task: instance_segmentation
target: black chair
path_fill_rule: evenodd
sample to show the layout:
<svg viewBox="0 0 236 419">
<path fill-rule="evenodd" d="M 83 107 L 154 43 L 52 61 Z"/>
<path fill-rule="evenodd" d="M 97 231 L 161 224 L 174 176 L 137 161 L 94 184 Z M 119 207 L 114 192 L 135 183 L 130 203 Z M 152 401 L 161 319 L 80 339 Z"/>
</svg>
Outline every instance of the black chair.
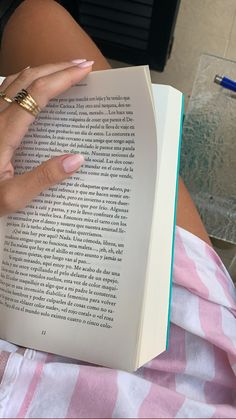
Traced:
<svg viewBox="0 0 236 419">
<path fill-rule="evenodd" d="M 93 39 L 106 57 L 126 62 L 133 65 L 148 64 L 153 69 L 162 71 L 170 54 L 173 43 L 173 37 L 175 25 L 180 3 L 180 0 L 62 0 L 60 1 Z"/>
<path fill-rule="evenodd" d="M 9 18 L 16 8 L 22 1 L 23 0 L 0 0 L 0 40 L 1 40 L 4 27 L 7 22 Z"/>
</svg>

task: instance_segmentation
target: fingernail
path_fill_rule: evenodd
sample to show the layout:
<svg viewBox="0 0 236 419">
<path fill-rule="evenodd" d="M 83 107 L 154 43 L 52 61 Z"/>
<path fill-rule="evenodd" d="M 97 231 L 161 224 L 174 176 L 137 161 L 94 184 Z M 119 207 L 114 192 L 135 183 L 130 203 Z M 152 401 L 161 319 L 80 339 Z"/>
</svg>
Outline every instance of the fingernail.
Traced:
<svg viewBox="0 0 236 419">
<path fill-rule="evenodd" d="M 71 173 L 79 169 L 81 165 L 83 165 L 85 161 L 84 157 L 81 155 L 77 154 L 75 155 L 71 155 L 63 160 L 62 163 L 65 173 Z"/>
<path fill-rule="evenodd" d="M 81 68 L 86 68 L 91 67 L 94 63 L 94 61 L 86 61 L 82 63 L 77 66 Z"/>
<path fill-rule="evenodd" d="M 72 60 L 72 63 L 76 64 L 80 64 L 87 61 L 86 59 L 74 59 L 76 60 Z"/>
<path fill-rule="evenodd" d="M 30 69 L 30 66 L 27 66 L 27 67 L 22 70 L 24 71 L 28 69 Z"/>
</svg>

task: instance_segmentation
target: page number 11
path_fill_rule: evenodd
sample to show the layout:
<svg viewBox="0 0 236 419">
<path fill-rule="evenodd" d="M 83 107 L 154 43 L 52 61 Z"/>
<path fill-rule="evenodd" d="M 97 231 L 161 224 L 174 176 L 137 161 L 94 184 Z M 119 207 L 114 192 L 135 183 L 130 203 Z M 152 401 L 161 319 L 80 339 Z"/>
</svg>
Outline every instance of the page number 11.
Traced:
<svg viewBox="0 0 236 419">
<path fill-rule="evenodd" d="M 47 330 L 42 330 L 41 333 L 41 335 L 45 336 L 47 332 L 45 331 Z"/>
</svg>

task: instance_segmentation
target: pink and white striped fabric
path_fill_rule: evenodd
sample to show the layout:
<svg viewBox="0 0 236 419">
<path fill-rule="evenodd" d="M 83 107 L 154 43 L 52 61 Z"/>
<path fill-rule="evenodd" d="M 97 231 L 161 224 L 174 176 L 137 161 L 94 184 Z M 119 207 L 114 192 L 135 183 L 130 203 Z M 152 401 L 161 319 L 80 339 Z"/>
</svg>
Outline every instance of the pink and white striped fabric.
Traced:
<svg viewBox="0 0 236 419">
<path fill-rule="evenodd" d="M 236 295 L 234 286 L 227 272 L 215 252 L 203 242 L 183 229 L 177 228 L 172 309 L 172 319 L 169 351 L 156 358 L 134 374 L 83 364 L 56 356 L 20 348 L 0 340 L 1 355 L 0 360 L 0 418 L 103 418 L 116 417 L 181 418 L 236 418 Z"/>
</svg>

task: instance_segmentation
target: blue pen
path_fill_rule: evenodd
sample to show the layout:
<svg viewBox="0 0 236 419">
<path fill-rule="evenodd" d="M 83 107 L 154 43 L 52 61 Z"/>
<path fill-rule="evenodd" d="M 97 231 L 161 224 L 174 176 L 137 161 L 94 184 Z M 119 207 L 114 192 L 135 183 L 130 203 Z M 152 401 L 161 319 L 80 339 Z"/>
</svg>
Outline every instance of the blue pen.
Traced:
<svg viewBox="0 0 236 419">
<path fill-rule="evenodd" d="M 226 77 L 222 76 L 216 75 L 214 81 L 216 83 L 220 85 L 225 88 L 230 90 L 236 92 L 236 81 L 234 81 Z"/>
</svg>

